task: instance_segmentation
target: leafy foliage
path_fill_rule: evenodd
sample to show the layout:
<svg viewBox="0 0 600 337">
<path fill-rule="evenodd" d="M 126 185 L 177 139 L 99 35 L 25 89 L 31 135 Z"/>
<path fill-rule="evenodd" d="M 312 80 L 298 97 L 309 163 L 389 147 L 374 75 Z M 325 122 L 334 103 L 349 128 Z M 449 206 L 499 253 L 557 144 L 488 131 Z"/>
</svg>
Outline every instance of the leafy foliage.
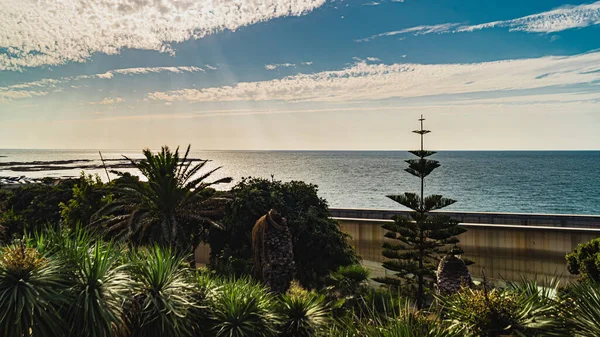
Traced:
<svg viewBox="0 0 600 337">
<path fill-rule="evenodd" d="M 454 327 L 460 329 L 467 336 L 487 336 L 491 337 L 505 335 L 532 336 L 569 336 L 569 330 L 561 312 L 562 301 L 556 295 L 558 288 L 558 282 L 551 280 L 543 286 L 534 281 L 511 282 L 506 289 L 475 289 L 465 288 L 461 291 L 453 295 L 437 297 L 443 310 L 442 314 L 445 319 L 452 322 Z"/>
<path fill-rule="evenodd" d="M 127 158 L 148 181 L 144 182 L 137 179 L 123 179 L 118 183 L 116 200 L 97 212 L 93 218 L 93 224 L 99 226 L 104 234 L 126 239 L 133 244 L 142 245 L 154 243 L 164 246 L 173 247 L 187 252 L 198 243 L 205 229 L 217 226 L 215 220 L 221 215 L 221 211 L 227 200 L 218 196 L 212 186 L 230 182 L 232 178 L 223 178 L 210 182 L 205 181 L 220 168 L 215 168 L 197 176 L 209 161 L 204 159 L 192 167 L 192 160 L 188 159 L 190 145 L 184 155 L 181 159 L 178 148 L 173 152 L 167 147 L 163 147 L 160 153 L 154 154 L 148 149 L 143 151 L 145 158 L 139 162 Z"/>
<path fill-rule="evenodd" d="M 579 244 L 575 250 L 571 253 L 566 255 L 567 265 L 568 271 L 572 274 L 581 276 L 583 280 L 588 279 L 596 282 L 600 282 L 600 238 L 596 238 L 588 242 Z"/>
<path fill-rule="evenodd" d="M 405 161 L 410 165 L 405 171 L 421 179 L 421 194 L 405 193 L 401 195 L 388 195 L 387 197 L 412 210 L 408 217 L 397 215 L 393 217 L 394 223 L 387 223 L 381 227 L 387 230 L 384 236 L 390 240 L 383 245 L 383 255 L 390 260 L 383 262 L 383 267 L 394 272 L 394 277 L 389 276 L 377 278 L 374 280 L 396 288 L 401 288 L 416 298 L 418 309 L 424 306 L 426 294 L 429 292 L 436 277 L 435 273 L 439 256 L 447 245 L 459 243 L 457 236 L 466 230 L 457 226 L 458 222 L 445 215 L 428 213 L 452 205 L 456 200 L 445 198 L 440 195 L 423 196 L 424 180 L 434 169 L 440 166 L 439 162 L 425 158 L 436 153 L 432 151 L 426 151 L 422 149 L 410 152 L 420 158 Z M 421 135 L 421 140 L 423 135 L 431 131 L 422 129 L 422 118 L 421 120 L 421 130 L 412 131 Z"/>
<path fill-rule="evenodd" d="M 345 310 L 357 307 L 360 304 L 362 304 L 362 296 L 367 294 L 369 291 L 369 284 L 368 282 L 370 274 L 369 270 L 359 264 L 355 264 L 347 266 L 341 266 L 335 271 L 331 273 L 326 282 L 327 285 L 326 292 L 327 297 L 331 300 L 341 300 L 343 305 L 341 310 Z"/>
<path fill-rule="evenodd" d="M 256 178 L 245 178 L 232 188 L 233 200 L 229 206 L 223 222 L 225 230 L 210 233 L 208 242 L 211 246 L 213 266 L 219 271 L 238 275 L 251 274 L 252 268 L 251 232 L 255 222 L 272 208 L 278 210 L 282 216 L 286 218 L 293 239 L 296 276 L 301 285 L 307 288 L 317 288 L 323 285 L 327 276 L 341 266 L 353 264 L 358 261 L 353 248 L 347 241 L 347 235 L 340 231 L 338 223 L 331 219 L 326 201 L 317 195 L 317 186 L 297 181 L 285 182 Z"/>
<path fill-rule="evenodd" d="M 99 210 L 108 204 L 112 201 L 113 195 L 108 190 L 108 186 L 102 182 L 98 175 L 94 176 L 90 175 L 87 176 L 82 172 L 78 182 L 72 187 L 72 198 L 68 201 L 59 204 L 62 221 L 67 227 L 74 228 L 79 224 L 85 227 L 89 224 L 91 217 Z"/>
<path fill-rule="evenodd" d="M 15 189 L 2 197 L 6 199 L 0 203 L 0 226 L 5 227 L 5 236 L 8 240 L 14 237 L 21 237 L 25 231 L 34 232 L 51 224 L 58 224 L 61 219 L 61 214 L 59 204 L 68 202 L 72 197 L 72 192 L 74 185 L 78 183 L 78 179 L 70 179 L 57 181 L 48 178 L 45 183 L 35 184 L 29 184 Z"/>
</svg>

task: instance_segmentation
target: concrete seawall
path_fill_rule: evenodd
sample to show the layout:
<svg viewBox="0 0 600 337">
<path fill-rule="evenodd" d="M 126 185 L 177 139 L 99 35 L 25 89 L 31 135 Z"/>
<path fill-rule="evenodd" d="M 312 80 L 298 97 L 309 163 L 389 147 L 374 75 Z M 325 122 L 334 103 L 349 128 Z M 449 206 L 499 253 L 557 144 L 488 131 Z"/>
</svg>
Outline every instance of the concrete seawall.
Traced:
<svg viewBox="0 0 600 337">
<path fill-rule="evenodd" d="M 542 282 L 544 278 L 558 276 L 565 281 L 575 278 L 566 269 L 565 255 L 573 250 L 580 244 L 600 236 L 600 216 L 501 213 L 453 212 L 438 212 L 450 215 L 469 231 L 459 236 L 461 246 L 465 252 L 464 257 L 476 261 L 469 269 L 475 278 L 481 278 L 483 269 L 489 279 L 519 280 L 522 276 L 529 279 L 536 278 Z M 331 208 L 332 217 L 339 222 L 341 230 L 350 235 L 352 244 L 363 259 L 363 264 L 373 271 L 373 276 L 384 275 L 387 271 L 380 266 L 384 258 L 381 254 L 385 230 L 380 226 L 395 214 L 408 213 L 402 211 L 359 209 L 349 209 Z M 198 263 L 208 263 L 210 249 L 205 245 L 200 245 L 196 250 L 196 259 Z"/>
<path fill-rule="evenodd" d="M 477 262 L 469 268 L 476 278 L 480 278 L 484 269 L 488 278 L 496 279 L 517 280 L 521 277 L 543 279 L 547 277 L 560 276 L 565 281 L 573 278 L 566 269 L 565 256 L 580 244 L 600 236 L 600 216 L 529 214 L 439 212 L 451 216 L 460 221 L 460 225 L 469 230 L 458 237 L 465 252 L 464 256 Z M 377 276 L 387 273 L 379 264 L 385 259 L 381 253 L 385 230 L 380 227 L 395 214 L 406 212 L 380 210 L 331 209 L 332 216 L 340 223 L 341 229 L 352 236 L 352 243 L 367 265 Z"/>
</svg>

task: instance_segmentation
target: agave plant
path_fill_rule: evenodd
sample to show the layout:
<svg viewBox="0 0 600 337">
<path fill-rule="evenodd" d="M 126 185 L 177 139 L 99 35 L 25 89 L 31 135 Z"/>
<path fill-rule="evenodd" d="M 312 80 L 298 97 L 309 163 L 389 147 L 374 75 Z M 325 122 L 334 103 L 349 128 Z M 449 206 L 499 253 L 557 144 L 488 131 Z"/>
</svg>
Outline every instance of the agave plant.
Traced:
<svg viewBox="0 0 600 337">
<path fill-rule="evenodd" d="M 84 255 L 76 264 L 73 273 L 72 299 L 67 311 L 66 319 L 71 330 L 70 334 L 85 337 L 101 337 L 118 336 L 125 325 L 123 308 L 130 297 L 134 283 L 125 270 L 128 265 L 120 263 L 120 255 L 117 249 L 111 244 L 96 243 L 88 254 Z"/>
<path fill-rule="evenodd" d="M 2 248 L 0 259 L 0 335 L 4 336 L 19 337 L 31 336 L 42 337 L 49 337 L 62 336 L 65 331 L 59 312 L 59 308 L 68 302 L 66 278 L 62 271 L 62 265 L 58 260 L 45 258 L 35 248 L 26 246 L 25 241 L 20 240 L 10 246 Z"/>
<path fill-rule="evenodd" d="M 194 320 L 188 316 L 199 304 L 194 300 L 194 294 L 196 290 L 191 282 L 189 282 L 184 257 L 173 250 L 155 245 L 131 254 L 131 264 L 129 268 L 133 278 L 137 282 L 132 301 L 126 312 L 128 329 L 131 337 L 155 337 L 164 336 L 175 337 L 190 336 L 195 324 Z"/>
<path fill-rule="evenodd" d="M 279 318 L 275 311 L 276 307 L 276 302 L 274 296 L 263 286 L 247 278 L 242 278 L 237 280 L 225 281 L 214 292 L 209 298 L 209 305 L 212 309 L 210 317 L 211 333 L 217 337 L 267 337 L 276 335 Z"/>
<path fill-rule="evenodd" d="M 281 315 L 281 324 L 279 329 L 281 336 L 294 337 L 311 337 L 316 335 L 316 333 L 326 327 L 330 322 L 329 311 L 325 303 L 325 296 L 313 293 L 306 293 L 308 294 L 297 296 L 289 296 L 285 295 L 281 297 L 278 311 Z"/>
<path fill-rule="evenodd" d="M 143 151 L 145 158 L 139 162 L 126 157 L 131 163 L 146 178 L 147 183 L 133 178 L 122 179 L 117 183 L 116 200 L 98 211 L 92 218 L 92 225 L 99 227 L 104 234 L 124 238 L 135 244 L 145 244 L 154 243 L 164 246 L 180 249 L 187 252 L 198 243 L 203 231 L 212 226 L 218 226 L 214 219 L 219 217 L 227 201 L 226 199 L 216 197 L 212 187 L 219 184 L 231 182 L 231 178 L 222 178 L 209 182 L 205 181 L 221 167 L 218 167 L 196 176 L 210 161 L 202 160 L 196 165 L 192 167 L 192 159 L 188 159 L 190 145 L 181 159 L 178 148 L 173 152 L 166 146 L 156 155 L 147 149 Z"/>
</svg>

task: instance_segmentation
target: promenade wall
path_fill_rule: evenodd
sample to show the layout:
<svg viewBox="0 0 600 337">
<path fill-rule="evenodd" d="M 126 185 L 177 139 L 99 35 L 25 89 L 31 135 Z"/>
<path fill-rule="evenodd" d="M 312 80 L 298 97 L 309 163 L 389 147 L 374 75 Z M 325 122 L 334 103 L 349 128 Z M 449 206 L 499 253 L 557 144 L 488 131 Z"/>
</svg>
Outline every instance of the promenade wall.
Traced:
<svg viewBox="0 0 600 337">
<path fill-rule="evenodd" d="M 545 278 L 558 276 L 565 281 L 575 278 L 566 269 L 565 255 L 573 250 L 580 244 L 600 236 L 600 215 L 569 215 L 467 212 L 439 212 L 450 216 L 457 220 L 468 231 L 459 236 L 461 246 L 465 252 L 464 257 L 475 261 L 474 265 L 470 266 L 471 274 L 479 280 L 484 272 L 489 279 L 519 280 L 522 276 L 529 279 L 536 278 L 541 281 Z M 387 271 L 380 266 L 384 259 L 381 253 L 385 230 L 380 226 L 396 214 L 407 214 L 402 211 L 385 210 L 330 208 L 331 216 L 339 222 L 341 230 L 351 236 L 351 243 L 363 260 L 363 264 L 373 271 L 373 276 L 385 275 Z M 198 263 L 208 263 L 210 249 L 205 245 L 201 245 L 196 251 L 196 259 Z"/>
</svg>

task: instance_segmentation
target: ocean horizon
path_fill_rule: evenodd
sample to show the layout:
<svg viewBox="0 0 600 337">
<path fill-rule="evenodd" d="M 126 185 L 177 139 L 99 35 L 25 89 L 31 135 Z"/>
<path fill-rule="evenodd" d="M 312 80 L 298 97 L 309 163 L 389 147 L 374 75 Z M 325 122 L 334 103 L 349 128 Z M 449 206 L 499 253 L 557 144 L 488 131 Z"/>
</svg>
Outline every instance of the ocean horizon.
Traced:
<svg viewBox="0 0 600 337">
<path fill-rule="evenodd" d="M 431 158 L 440 161 L 441 166 L 426 179 L 425 194 L 440 194 L 458 201 L 446 209 L 452 211 L 571 214 L 600 214 L 600 150 L 493 150 L 487 151 L 456 150 L 452 151 L 440 151 Z M 413 157 L 404 150 L 223 150 L 192 150 L 189 157 L 211 160 L 207 168 L 223 167 L 213 175 L 215 179 L 227 176 L 234 177 L 233 185 L 243 177 L 273 178 L 284 181 L 299 180 L 319 186 L 319 195 L 327 200 L 331 207 L 340 208 L 405 209 L 387 198 L 386 195 L 418 191 L 420 181 L 403 170 L 408 166 L 404 161 Z M 26 162 L 39 161 L 43 162 L 63 160 L 87 160 L 94 164 L 102 164 L 97 151 L 101 151 L 105 160 L 116 160 L 125 155 L 132 158 L 142 158 L 142 150 L 124 149 L 118 150 L 72 149 L 68 150 L 50 149 L 0 149 L 0 176 L 39 178 L 44 177 L 78 177 L 82 170 L 75 168 L 77 163 L 62 165 L 57 170 L 15 171 L 11 168 L 27 166 Z M 98 174 L 103 180 L 107 180 L 104 169 L 86 169 L 85 174 Z M 135 173 L 134 169 L 119 169 L 128 172 Z M 8 162 L 17 163 L 7 167 Z M 220 188 L 231 188 L 231 184 Z"/>
</svg>

